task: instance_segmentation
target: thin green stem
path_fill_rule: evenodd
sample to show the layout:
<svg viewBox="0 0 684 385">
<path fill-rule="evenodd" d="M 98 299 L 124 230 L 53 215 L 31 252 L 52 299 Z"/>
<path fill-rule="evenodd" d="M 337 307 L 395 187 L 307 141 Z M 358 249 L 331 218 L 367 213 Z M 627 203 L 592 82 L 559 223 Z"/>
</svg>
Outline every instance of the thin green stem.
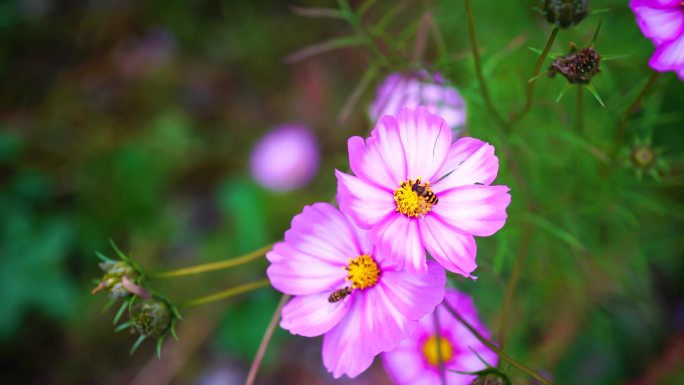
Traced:
<svg viewBox="0 0 684 385">
<path fill-rule="evenodd" d="M 523 237 L 519 248 L 517 252 L 512 272 L 505 290 L 500 322 L 499 329 L 499 342 L 503 350 L 505 344 L 509 321 L 511 304 L 512 304 L 517 285 L 519 281 L 528 251 L 531 232 L 530 225 L 526 224 L 523 230 Z"/>
<path fill-rule="evenodd" d="M 165 278 L 189 275 L 230 268 L 244 264 L 261 257 L 273 247 L 273 244 L 269 244 L 256 250 L 238 257 L 222 261 L 204 264 L 158 273 L 154 273 L 149 276 L 152 278 Z"/>
<path fill-rule="evenodd" d="M 338 0 L 339 7 L 345 16 L 347 21 L 357 35 L 362 37 L 365 41 L 367 46 L 383 65 L 389 65 L 386 57 L 377 46 L 373 38 L 369 34 L 363 26 L 360 19 L 352 9 L 347 0 Z"/>
<path fill-rule="evenodd" d="M 182 306 L 187 307 L 196 306 L 229 298 L 241 294 L 256 290 L 270 285 L 269 279 L 264 279 L 238 286 L 213 294 L 192 300 L 182 305 Z"/>
<path fill-rule="evenodd" d="M 497 110 L 491 98 L 483 73 L 481 60 L 479 55 L 479 51 L 475 29 L 474 18 L 471 0 L 464 0 L 467 15 L 469 36 L 471 44 L 472 52 L 475 64 L 475 69 L 481 92 L 487 108 L 500 126 L 505 129 L 508 129 L 508 124 L 501 116 Z"/>
<path fill-rule="evenodd" d="M 577 129 L 577 134 L 582 134 L 584 129 L 584 99 L 583 101 L 584 87 L 581 85 L 577 85 L 577 118 L 576 116 L 577 122 L 576 121 Z"/>
<path fill-rule="evenodd" d="M 518 369 L 541 383 L 545 385 L 553 385 L 551 383 L 539 374 L 525 365 L 514 359 L 504 352 L 491 341 L 486 338 L 481 334 L 471 325 L 445 300 L 443 303 L 449 312 L 460 322 L 481 342 L 486 346 L 497 354 L 501 359 L 506 361 Z"/>
<path fill-rule="evenodd" d="M 631 115 L 637 111 L 641 105 L 644 98 L 650 91 L 656 83 L 660 76 L 660 72 L 656 72 L 654 71 L 648 79 L 644 86 L 640 92 L 634 100 L 628 107 L 621 118 L 618 128 L 616 141 L 618 146 L 623 142 L 626 132 L 627 123 Z"/>
<path fill-rule="evenodd" d="M 290 297 L 289 295 L 283 295 L 275 310 L 271 320 L 261 341 L 256 355 L 252 363 L 246 380 L 245 385 L 253 385 L 261 363 L 278 322 L 281 316 L 281 310 Z"/>
<path fill-rule="evenodd" d="M 523 108 L 512 120 L 512 122 L 518 121 L 529 112 L 532 104 L 534 86 L 542 66 L 548 54 L 554 43 L 560 28 L 556 26 L 552 31 L 541 54 L 537 60 L 532 76 L 528 81 L 526 92 L 526 100 Z"/>
</svg>

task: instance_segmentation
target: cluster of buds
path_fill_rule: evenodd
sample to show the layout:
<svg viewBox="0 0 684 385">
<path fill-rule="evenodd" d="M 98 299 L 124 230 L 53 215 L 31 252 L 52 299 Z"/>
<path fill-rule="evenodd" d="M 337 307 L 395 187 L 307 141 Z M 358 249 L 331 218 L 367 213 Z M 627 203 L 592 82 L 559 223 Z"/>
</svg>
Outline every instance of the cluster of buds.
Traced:
<svg viewBox="0 0 684 385">
<path fill-rule="evenodd" d="M 157 294 L 152 294 L 145 286 L 145 274 L 138 264 L 129 256 L 120 251 L 112 241 L 112 245 L 119 260 L 112 259 L 98 252 L 96 254 L 102 261 L 99 266 L 104 272 L 103 277 L 96 281 L 96 287 L 92 290 L 93 294 L 101 291 L 108 293 L 110 300 L 105 309 L 109 308 L 121 300 L 121 304 L 114 318 L 114 325 L 117 325 L 128 308 L 129 320 L 116 327 L 115 331 L 130 329 L 132 333 L 136 333 L 140 336 L 131 349 L 131 355 L 146 338 L 157 338 L 157 354 L 160 355 L 162 344 L 166 335 L 170 334 L 177 338 L 175 332 L 175 322 L 181 318 L 177 308 L 165 298 Z"/>
</svg>

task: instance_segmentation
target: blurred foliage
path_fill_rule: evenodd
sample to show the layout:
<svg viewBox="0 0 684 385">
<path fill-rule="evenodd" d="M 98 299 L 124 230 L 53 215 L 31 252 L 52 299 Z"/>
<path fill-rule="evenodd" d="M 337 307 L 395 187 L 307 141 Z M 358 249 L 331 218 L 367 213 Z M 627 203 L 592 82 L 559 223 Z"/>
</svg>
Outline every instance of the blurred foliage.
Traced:
<svg viewBox="0 0 684 385">
<path fill-rule="evenodd" d="M 472 293 L 494 336 L 498 336 L 504 292 L 519 257 L 524 262 L 512 305 L 506 350 L 518 359 L 552 375 L 556 383 L 680 383 L 684 356 L 684 203 L 681 199 L 684 152 L 684 86 L 672 73 L 664 74 L 627 124 L 625 140 L 616 147 L 620 118 L 651 75 L 646 64 L 654 47 L 639 31 L 624 0 L 591 1 L 593 9 L 608 8 L 609 12 L 588 16 L 577 27 L 560 32 L 551 53 L 566 54 L 572 41 L 584 47 L 601 20 L 603 26 L 594 47 L 603 55 L 629 55 L 603 64 L 592 81 L 607 107 L 585 97 L 583 131 L 577 131 L 576 89 L 570 89 L 560 103 L 553 101 L 566 84 L 564 78 L 537 78 L 532 111 L 509 129 L 499 126 L 484 104 L 474 71 L 463 1 L 353 1 L 347 10 L 343 1 L 300 1 L 296 5 L 343 9 L 344 18 L 298 17 L 285 1 L 165 2 L 17 0 L 0 2 L 0 264 L 1 382 L 33 384 L 125 383 L 146 367 L 155 347 L 145 345 L 132 359 L 127 355 L 131 340 L 111 331 L 110 315 L 99 314 L 105 299 L 89 295 L 91 279 L 100 276 L 93 250 L 106 250 L 111 237 L 150 272 L 234 257 L 281 238 L 291 219 L 306 204 L 333 199 L 336 185 L 332 168 L 347 169 L 346 139 L 372 128 L 364 113 L 377 85 L 390 72 L 418 67 L 441 71 L 468 101 L 468 134 L 495 144 L 501 162 L 497 183 L 510 185 L 513 198 L 506 227 L 492 238 L 478 239 L 478 282 L 452 277 L 451 283 Z M 522 109 L 526 85 L 538 55 L 553 27 L 535 9 L 543 2 L 533 1 L 474 2 L 474 13 L 485 76 L 497 108 L 505 118 Z M 307 187 L 287 194 L 270 193 L 250 181 L 246 166 L 252 144 L 270 127 L 288 121 L 304 121 L 316 131 L 324 155 L 319 176 Z M 176 383 L 187 383 L 210 370 L 205 357 L 218 357 L 244 369 L 252 358 L 278 298 L 266 289 L 229 302 L 216 317 L 216 328 L 200 351 L 188 357 Z M 318 352 L 300 349 L 305 360 L 297 366 L 287 349 L 304 342 L 278 331 L 262 381 L 284 383 L 327 381 Z M 178 280 L 153 282 L 155 287 L 179 303 L 264 276 L 265 260 L 232 270 Z M 649 140 L 670 166 L 657 178 L 641 178 L 616 155 L 629 146 Z M 327 40 L 331 48 L 305 59 L 288 55 Z M 429 31 L 422 54 L 415 43 L 430 19 L 439 33 Z M 512 369 L 513 384 L 529 382 Z M 358 383 L 376 378 L 374 372 L 359 377 Z"/>
</svg>

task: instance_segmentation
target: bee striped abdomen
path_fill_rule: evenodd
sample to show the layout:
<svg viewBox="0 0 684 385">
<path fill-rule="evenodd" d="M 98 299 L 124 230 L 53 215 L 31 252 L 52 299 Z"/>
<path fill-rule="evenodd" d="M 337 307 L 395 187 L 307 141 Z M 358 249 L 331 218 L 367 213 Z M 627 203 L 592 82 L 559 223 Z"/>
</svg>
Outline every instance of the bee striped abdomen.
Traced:
<svg viewBox="0 0 684 385">
<path fill-rule="evenodd" d="M 333 292 L 328 298 L 329 303 L 334 303 L 338 302 L 342 300 L 352 293 L 352 288 L 350 287 L 346 287 Z"/>
</svg>

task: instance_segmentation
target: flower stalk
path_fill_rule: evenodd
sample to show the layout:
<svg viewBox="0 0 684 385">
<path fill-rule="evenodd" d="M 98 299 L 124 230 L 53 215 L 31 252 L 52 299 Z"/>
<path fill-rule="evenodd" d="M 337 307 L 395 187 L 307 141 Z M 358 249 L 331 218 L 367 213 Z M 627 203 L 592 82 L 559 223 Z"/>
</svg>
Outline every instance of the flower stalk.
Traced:
<svg viewBox="0 0 684 385">
<path fill-rule="evenodd" d="M 182 306 L 187 307 L 196 306 L 205 304 L 229 298 L 241 294 L 256 290 L 265 287 L 270 286 L 270 281 L 267 279 L 262 279 L 257 281 L 252 282 L 238 286 L 213 294 L 192 300 L 182 305 Z"/>
<path fill-rule="evenodd" d="M 472 5 L 472 0 L 464 0 L 467 15 L 469 36 L 471 44 L 472 52 L 475 63 L 475 68 L 476 74 L 482 95 L 486 106 L 499 125 L 505 129 L 508 128 L 508 124 L 501 116 L 497 110 L 491 98 L 488 87 L 483 74 L 481 59 L 479 55 L 479 48 L 476 35 Z"/>
<path fill-rule="evenodd" d="M 621 118 L 620 121 L 617 133 L 617 141 L 618 147 L 624 140 L 626 131 L 627 123 L 631 115 L 637 111 L 641 105 L 645 96 L 649 94 L 649 93 L 660 77 L 660 72 L 653 71 L 651 75 L 648 79 L 644 86 L 637 96 L 627 108 Z"/>
<path fill-rule="evenodd" d="M 289 295 L 283 295 L 276 308 L 260 344 L 256 355 L 250 367 L 245 385 L 253 385 L 261 363 L 279 320 L 280 320 L 282 308 L 286 304 L 290 297 Z"/>
<path fill-rule="evenodd" d="M 213 271 L 232 268 L 252 261 L 261 257 L 272 248 L 273 244 L 270 244 L 238 257 L 222 261 L 204 264 L 153 274 L 150 275 L 151 278 L 166 278 L 197 274 Z"/>
<path fill-rule="evenodd" d="M 521 119 L 528 113 L 531 108 L 534 88 L 535 84 L 545 60 L 548 55 L 550 50 L 554 43 L 560 29 L 557 25 L 552 31 L 544 47 L 542 52 L 538 58 L 534 68 L 532 76 L 528 81 L 526 92 L 526 100 L 523 108 L 512 120 L 513 123 Z"/>
</svg>

